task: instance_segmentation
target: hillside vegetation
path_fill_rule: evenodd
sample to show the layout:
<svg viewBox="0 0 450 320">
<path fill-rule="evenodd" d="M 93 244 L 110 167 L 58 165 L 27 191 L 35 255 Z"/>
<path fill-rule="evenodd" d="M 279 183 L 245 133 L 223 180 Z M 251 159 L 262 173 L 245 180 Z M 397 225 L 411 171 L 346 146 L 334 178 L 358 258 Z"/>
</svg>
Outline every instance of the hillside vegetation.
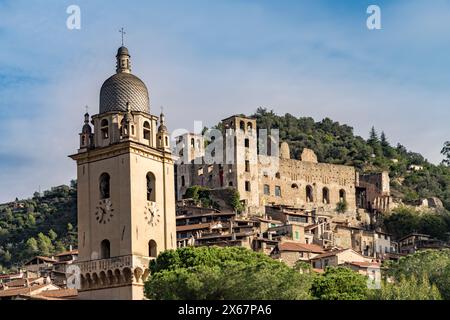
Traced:
<svg viewBox="0 0 450 320">
<path fill-rule="evenodd" d="M 6 204 L 0 206 L 0 272 L 4 269 L 14 269 L 22 264 L 32 257 L 37 255 L 50 256 L 60 253 L 68 249 L 70 245 L 77 246 L 77 235 L 76 228 L 77 224 L 76 203 L 76 184 L 72 181 L 72 187 L 62 186 L 44 192 L 43 196 L 36 192 L 32 199 L 19 200 Z"/>
<path fill-rule="evenodd" d="M 371 129 L 367 140 L 359 136 L 354 135 L 352 127 L 326 118 L 318 122 L 309 117 L 301 117 L 297 118 L 290 114 L 282 116 L 277 115 L 272 111 L 260 107 L 253 116 L 257 119 L 258 128 L 279 129 L 280 141 L 285 141 L 289 143 L 291 151 L 291 157 L 299 159 L 303 148 L 309 148 L 315 151 L 320 162 L 355 166 L 359 172 L 377 172 L 385 170 L 390 172 L 392 193 L 407 204 L 414 204 L 422 198 L 437 197 L 442 200 L 445 207 L 450 211 L 450 167 L 444 164 L 436 165 L 428 162 L 421 154 L 409 151 L 401 144 L 392 145 L 384 132 L 378 133 L 375 128 Z M 411 165 L 422 166 L 423 170 L 416 171 L 408 169 Z M 446 156 L 450 155 L 450 150 L 447 150 Z"/>
</svg>

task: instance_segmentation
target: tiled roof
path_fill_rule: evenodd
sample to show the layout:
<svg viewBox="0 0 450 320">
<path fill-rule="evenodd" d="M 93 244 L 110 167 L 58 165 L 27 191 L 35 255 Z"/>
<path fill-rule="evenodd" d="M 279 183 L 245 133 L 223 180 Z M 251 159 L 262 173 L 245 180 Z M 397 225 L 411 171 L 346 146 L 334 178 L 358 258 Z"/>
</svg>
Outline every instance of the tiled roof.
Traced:
<svg viewBox="0 0 450 320">
<path fill-rule="evenodd" d="M 288 251 L 307 252 L 320 253 L 324 253 L 324 251 L 319 245 L 313 244 L 304 244 L 292 242 L 283 242 L 278 245 L 279 250 L 282 251 Z"/>
<path fill-rule="evenodd" d="M 380 263 L 372 262 L 359 262 L 355 261 L 353 262 L 349 262 L 348 264 L 356 266 L 363 268 L 374 267 L 380 267 L 381 265 Z"/>
<path fill-rule="evenodd" d="M 78 291 L 75 289 L 62 289 L 58 290 L 49 290 L 38 294 L 39 296 L 55 298 L 63 298 L 74 297 L 78 296 Z"/>
<path fill-rule="evenodd" d="M 8 289 L 4 290 L 0 290 L 0 297 L 9 297 L 26 294 L 30 294 L 34 291 L 45 288 L 47 286 L 51 286 L 48 284 L 43 284 L 41 285 L 37 285 L 28 287 L 20 288 Z"/>
<path fill-rule="evenodd" d="M 79 253 L 77 249 L 75 249 L 75 250 L 63 252 L 59 254 L 56 255 L 56 257 L 58 257 L 68 255 L 78 255 Z"/>
<path fill-rule="evenodd" d="M 317 256 L 312 259 L 313 260 L 329 257 L 334 256 L 347 250 L 350 250 L 348 249 L 343 249 L 339 250 L 335 250 L 328 252 L 326 252 Z"/>
</svg>

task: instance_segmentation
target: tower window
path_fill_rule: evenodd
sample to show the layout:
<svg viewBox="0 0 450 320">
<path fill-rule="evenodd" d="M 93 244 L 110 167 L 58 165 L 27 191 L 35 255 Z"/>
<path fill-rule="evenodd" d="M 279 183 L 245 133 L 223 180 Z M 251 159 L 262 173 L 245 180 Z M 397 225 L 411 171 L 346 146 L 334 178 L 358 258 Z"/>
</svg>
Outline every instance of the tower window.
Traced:
<svg viewBox="0 0 450 320">
<path fill-rule="evenodd" d="M 233 182 L 231 181 L 229 181 L 228 185 L 229 187 L 233 187 Z"/>
<path fill-rule="evenodd" d="M 169 145 L 168 141 L 168 137 L 166 135 L 165 140 L 165 146 L 167 147 Z"/>
<path fill-rule="evenodd" d="M 246 172 L 250 172 L 250 162 L 251 161 L 247 160 L 245 162 L 245 170 Z"/>
<path fill-rule="evenodd" d="M 279 186 L 275 186 L 275 196 L 280 197 L 281 197 L 281 187 Z"/>
<path fill-rule="evenodd" d="M 181 176 L 181 184 L 184 188 L 185 184 L 185 176 Z"/>
<path fill-rule="evenodd" d="M 250 192 L 251 190 L 251 188 L 250 181 L 245 181 L 245 190 L 246 192 Z"/>
<path fill-rule="evenodd" d="M 194 148 L 195 146 L 195 140 L 193 137 L 191 140 L 191 147 Z"/>
<path fill-rule="evenodd" d="M 149 253 L 149 257 L 154 257 L 156 258 L 158 253 L 157 252 L 157 245 L 155 241 L 154 240 L 150 240 L 148 246 Z"/>
<path fill-rule="evenodd" d="M 101 259 L 109 259 L 110 257 L 110 241 L 105 239 L 101 243 Z"/>
<path fill-rule="evenodd" d="M 307 186 L 306 187 L 306 202 L 312 202 L 314 201 L 313 194 L 313 188 L 309 185 Z"/>
<path fill-rule="evenodd" d="M 101 135 L 103 139 L 108 139 L 109 135 L 109 123 L 107 119 L 103 119 L 101 122 Z"/>
<path fill-rule="evenodd" d="M 324 189 L 323 187 L 322 194 L 323 202 L 324 204 L 328 204 L 330 203 L 329 194 L 329 189 L 325 187 Z"/>
<path fill-rule="evenodd" d="M 339 198 L 341 202 L 345 202 L 346 200 L 346 193 L 344 189 L 341 189 L 339 192 Z"/>
<path fill-rule="evenodd" d="M 247 137 L 244 141 L 245 148 L 249 148 L 250 143 L 248 138 Z"/>
<path fill-rule="evenodd" d="M 99 185 L 100 199 L 106 199 L 110 198 L 110 177 L 108 173 L 103 173 L 100 177 L 99 181 Z"/>
<path fill-rule="evenodd" d="M 146 140 L 150 140 L 150 136 L 151 136 L 150 126 L 149 122 L 145 121 L 147 122 L 144 122 L 143 129 L 144 127 L 143 131 L 144 139 Z"/>
<path fill-rule="evenodd" d="M 155 192 L 155 177 L 153 173 L 149 172 L 146 176 L 146 181 L 147 187 L 146 191 L 147 197 L 147 201 L 152 201 L 152 202 L 156 201 Z"/>
<path fill-rule="evenodd" d="M 240 129 L 244 131 L 245 129 L 245 125 L 244 121 L 240 121 Z"/>
<path fill-rule="evenodd" d="M 265 186 L 264 184 L 264 194 L 266 195 L 270 195 L 270 186 L 266 184 Z"/>
</svg>

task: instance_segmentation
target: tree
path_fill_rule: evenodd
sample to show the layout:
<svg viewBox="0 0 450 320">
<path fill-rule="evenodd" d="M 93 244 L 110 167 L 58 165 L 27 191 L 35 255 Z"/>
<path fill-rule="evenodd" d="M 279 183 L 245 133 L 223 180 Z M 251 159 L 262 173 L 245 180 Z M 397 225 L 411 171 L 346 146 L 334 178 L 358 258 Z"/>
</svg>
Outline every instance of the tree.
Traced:
<svg viewBox="0 0 450 320">
<path fill-rule="evenodd" d="M 32 237 L 26 241 L 26 251 L 29 256 L 31 256 L 37 254 L 39 250 L 38 245 L 38 243 L 36 239 Z"/>
<path fill-rule="evenodd" d="M 365 300 L 368 293 L 367 290 L 367 277 L 355 272 L 348 268 L 342 267 L 328 267 L 323 275 L 315 278 L 312 285 L 311 292 L 314 297 L 320 300 Z"/>
<path fill-rule="evenodd" d="M 56 239 L 58 235 L 57 235 L 51 228 L 48 233 L 48 235 L 51 241 L 57 240 Z"/>
<path fill-rule="evenodd" d="M 425 275 L 418 279 L 413 275 L 408 278 L 404 275 L 401 275 L 400 279 L 393 284 L 382 280 L 381 290 L 371 290 L 369 293 L 369 299 L 374 300 L 441 300 L 442 298 L 440 293 L 436 286 L 430 283 L 428 277 Z"/>
<path fill-rule="evenodd" d="M 51 239 L 42 233 L 39 233 L 38 236 L 37 244 L 39 249 L 39 253 L 44 256 L 50 256 L 54 251 L 54 247 L 51 241 Z"/>
<path fill-rule="evenodd" d="M 446 249 L 442 250 L 424 250 L 408 256 L 400 258 L 398 262 L 389 262 L 387 265 L 387 275 L 393 277 L 398 281 L 400 281 L 402 276 L 408 278 L 413 276 L 417 279 L 419 279 L 426 275 L 428 276 L 430 283 L 436 285 L 441 294 L 444 299 L 450 299 L 450 249 Z"/>
<path fill-rule="evenodd" d="M 444 155 L 445 159 L 441 162 L 445 165 L 450 166 L 450 141 L 446 141 L 442 150 L 441 149 L 441 154 Z"/>
<path fill-rule="evenodd" d="M 337 211 L 335 212 L 341 213 L 345 213 L 348 209 L 348 203 L 344 200 L 342 200 L 338 202 L 335 210 Z"/>
<path fill-rule="evenodd" d="M 301 274 L 282 263 L 262 254 L 240 247 L 203 247 L 197 248 L 187 247 L 161 253 L 156 260 L 152 262 L 150 267 L 152 275 L 145 285 L 145 293 L 148 298 L 156 300 L 209 299 L 229 300 L 234 299 L 253 299 L 257 300 L 268 299 L 310 299 L 309 291 L 312 277 L 308 274 Z"/>
</svg>

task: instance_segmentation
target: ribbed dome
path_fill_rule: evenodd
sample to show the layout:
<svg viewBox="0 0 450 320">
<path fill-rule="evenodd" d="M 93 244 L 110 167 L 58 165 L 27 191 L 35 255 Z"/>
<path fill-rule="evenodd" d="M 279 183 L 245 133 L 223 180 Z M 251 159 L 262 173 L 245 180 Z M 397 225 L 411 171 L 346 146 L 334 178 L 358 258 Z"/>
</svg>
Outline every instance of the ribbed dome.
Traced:
<svg viewBox="0 0 450 320">
<path fill-rule="evenodd" d="M 145 84 L 137 77 L 130 73 L 122 72 L 114 75 L 107 79 L 102 86 L 100 94 L 100 113 L 104 113 L 112 111 L 127 111 L 127 103 L 130 103 L 130 110 L 150 113 L 149 98 L 148 90 Z"/>
</svg>

